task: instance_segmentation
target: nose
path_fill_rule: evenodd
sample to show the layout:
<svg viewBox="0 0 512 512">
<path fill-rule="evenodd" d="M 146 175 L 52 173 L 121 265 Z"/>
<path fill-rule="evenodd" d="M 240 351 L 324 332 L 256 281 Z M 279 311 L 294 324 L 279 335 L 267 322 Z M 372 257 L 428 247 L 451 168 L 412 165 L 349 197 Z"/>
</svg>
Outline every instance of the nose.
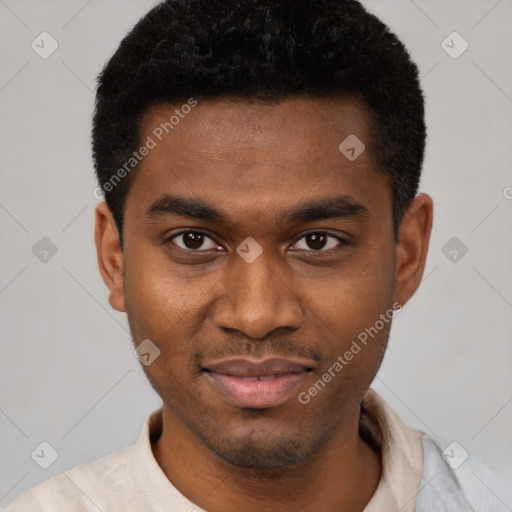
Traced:
<svg viewBox="0 0 512 512">
<path fill-rule="evenodd" d="M 266 256 L 264 251 L 254 262 L 248 263 L 238 256 L 230 271 L 225 276 L 222 284 L 223 290 L 222 295 L 216 300 L 213 317 L 215 324 L 220 328 L 237 330 L 252 338 L 262 338 L 267 336 L 273 331 L 280 328 L 286 328 L 295 330 L 300 327 L 303 316 L 303 310 L 299 299 L 296 294 L 291 269 L 270 260 L 271 258 Z"/>
</svg>

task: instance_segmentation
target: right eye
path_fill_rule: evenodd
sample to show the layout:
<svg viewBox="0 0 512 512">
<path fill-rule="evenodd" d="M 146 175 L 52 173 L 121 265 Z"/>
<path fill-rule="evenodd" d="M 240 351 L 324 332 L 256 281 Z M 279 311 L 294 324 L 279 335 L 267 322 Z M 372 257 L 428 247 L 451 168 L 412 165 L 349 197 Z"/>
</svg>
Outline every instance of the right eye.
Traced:
<svg viewBox="0 0 512 512">
<path fill-rule="evenodd" d="M 208 246 L 201 249 L 206 251 L 218 248 L 219 246 L 216 242 L 203 231 L 191 230 L 185 230 L 174 234 L 167 239 L 166 242 L 172 242 L 180 248 L 187 251 L 195 252 L 199 252 L 206 241 Z"/>
</svg>

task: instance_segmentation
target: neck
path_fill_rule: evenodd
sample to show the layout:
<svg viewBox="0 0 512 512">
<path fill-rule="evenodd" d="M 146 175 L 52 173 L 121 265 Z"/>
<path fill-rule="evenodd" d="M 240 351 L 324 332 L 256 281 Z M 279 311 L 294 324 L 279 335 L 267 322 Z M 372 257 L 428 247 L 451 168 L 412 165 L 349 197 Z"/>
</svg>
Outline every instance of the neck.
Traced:
<svg viewBox="0 0 512 512">
<path fill-rule="evenodd" d="M 155 458 L 169 480 L 183 495 L 203 509 L 218 512 L 258 512 L 263 508 L 285 512 L 297 510 L 335 512 L 352 512 L 363 511 L 377 488 L 382 472 L 380 455 L 373 451 L 359 435 L 359 409 L 352 414 L 326 443 L 314 454 L 293 465 L 270 469 L 249 469 L 236 467 L 226 462 L 212 452 L 164 405 L 163 410 L 163 429 L 160 437 L 153 446 Z"/>
</svg>

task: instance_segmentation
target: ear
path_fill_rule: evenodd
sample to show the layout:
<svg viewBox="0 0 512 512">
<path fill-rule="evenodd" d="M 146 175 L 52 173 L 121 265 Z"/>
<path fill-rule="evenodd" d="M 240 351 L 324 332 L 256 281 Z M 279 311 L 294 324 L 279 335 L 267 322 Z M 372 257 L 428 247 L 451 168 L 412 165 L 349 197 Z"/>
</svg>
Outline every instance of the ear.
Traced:
<svg viewBox="0 0 512 512">
<path fill-rule="evenodd" d="M 124 293 L 124 259 L 122 250 L 119 243 L 119 233 L 115 221 L 111 212 L 105 201 L 103 201 L 97 204 L 95 212 L 95 240 L 99 270 L 104 281 L 109 290 L 109 302 L 112 307 L 118 311 L 122 312 L 126 312 L 125 298 Z"/>
<path fill-rule="evenodd" d="M 426 194 L 421 194 L 414 198 L 404 214 L 399 228 L 397 245 L 395 251 L 396 258 L 395 273 L 395 301 L 403 306 L 416 291 L 421 282 L 424 271 L 433 221 L 433 200 Z"/>
</svg>

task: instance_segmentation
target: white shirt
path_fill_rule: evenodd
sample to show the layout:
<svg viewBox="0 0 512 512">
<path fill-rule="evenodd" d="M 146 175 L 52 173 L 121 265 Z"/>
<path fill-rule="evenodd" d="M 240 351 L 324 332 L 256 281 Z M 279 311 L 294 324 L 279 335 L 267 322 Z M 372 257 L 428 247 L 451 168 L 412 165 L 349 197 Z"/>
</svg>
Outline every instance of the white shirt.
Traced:
<svg viewBox="0 0 512 512">
<path fill-rule="evenodd" d="M 510 510 L 492 485 L 488 469 L 472 456 L 455 470 L 442 458 L 440 446 L 422 432 L 407 427 L 386 402 L 374 390 L 369 389 L 363 398 L 360 431 L 363 438 L 381 452 L 383 470 L 379 485 L 364 512 L 498 512 Z M 6 512 L 205 512 L 182 495 L 167 478 L 154 457 L 150 441 L 159 437 L 162 424 L 162 409 L 157 409 L 148 415 L 136 443 L 89 463 L 76 466 L 45 481 L 24 493 L 6 508 Z"/>
</svg>

